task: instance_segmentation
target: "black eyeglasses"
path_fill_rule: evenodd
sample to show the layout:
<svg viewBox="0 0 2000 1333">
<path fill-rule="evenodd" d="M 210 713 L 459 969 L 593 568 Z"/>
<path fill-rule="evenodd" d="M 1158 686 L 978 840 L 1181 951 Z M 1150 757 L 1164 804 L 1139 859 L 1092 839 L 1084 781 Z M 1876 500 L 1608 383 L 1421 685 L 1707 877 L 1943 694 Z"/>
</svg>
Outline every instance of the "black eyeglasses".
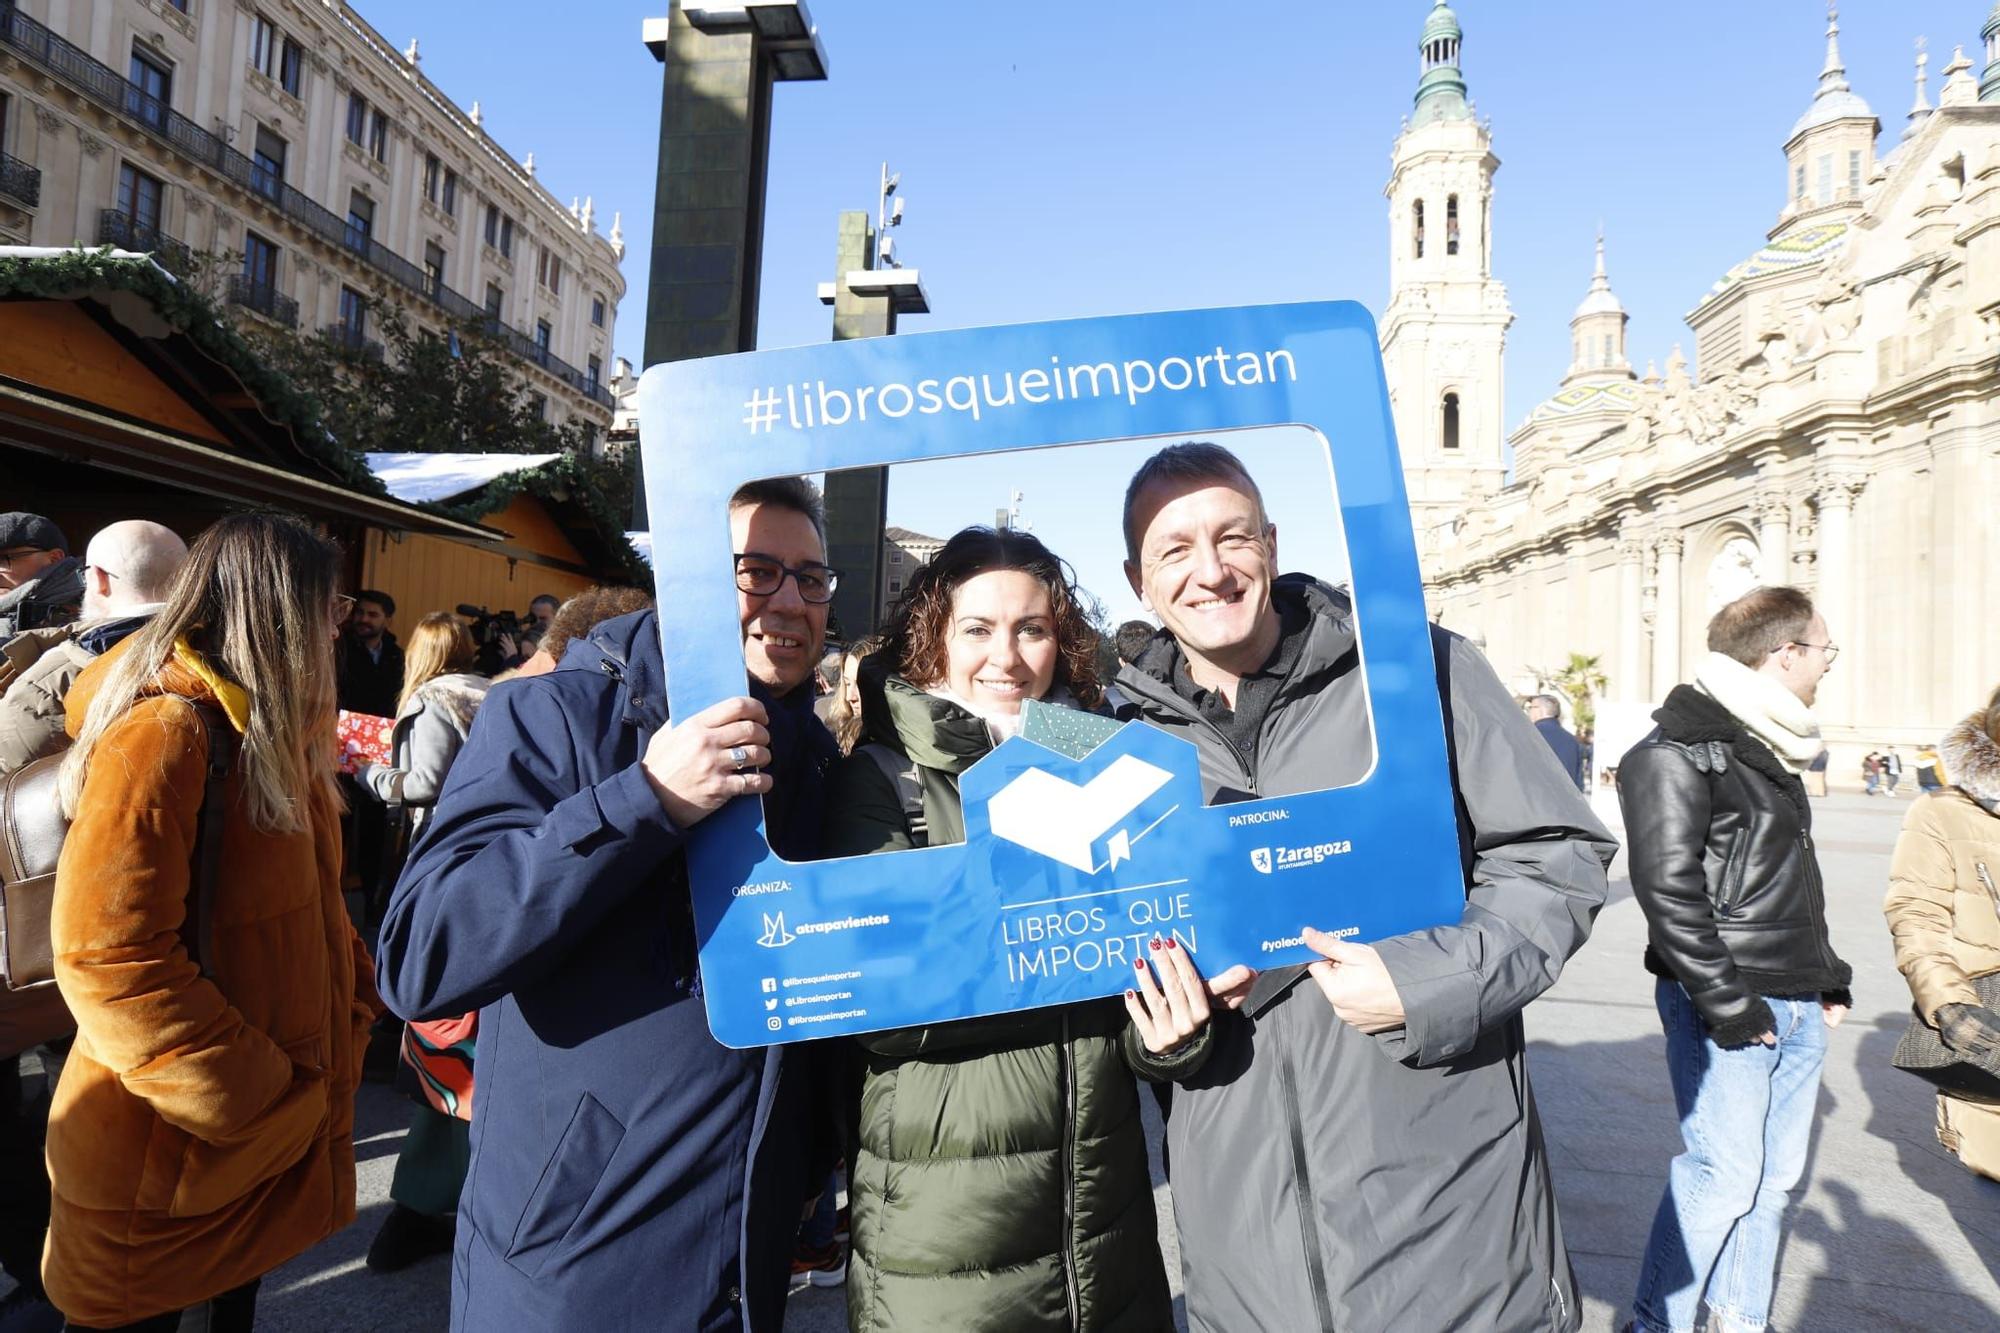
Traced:
<svg viewBox="0 0 2000 1333">
<path fill-rule="evenodd" d="M 756 596 L 776 595 L 787 576 L 795 580 L 801 599 L 810 604 L 825 604 L 832 600 L 840 578 L 839 571 L 823 564 L 810 564 L 798 567 L 788 566 L 774 558 L 757 552 L 746 552 L 734 556 L 736 584 L 740 591 Z"/>
</svg>

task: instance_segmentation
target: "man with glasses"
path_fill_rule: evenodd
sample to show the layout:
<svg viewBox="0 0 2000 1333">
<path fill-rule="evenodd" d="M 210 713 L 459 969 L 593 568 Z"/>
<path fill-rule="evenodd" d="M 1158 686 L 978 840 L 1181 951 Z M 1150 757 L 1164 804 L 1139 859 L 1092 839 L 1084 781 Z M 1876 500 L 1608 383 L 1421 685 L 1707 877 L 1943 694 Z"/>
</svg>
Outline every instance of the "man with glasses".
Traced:
<svg viewBox="0 0 2000 1333">
<path fill-rule="evenodd" d="M 1658 724 L 1619 764 L 1618 794 L 1626 823 L 1631 882 L 1650 929 L 1645 965 L 1653 975 L 1685 1150 L 1673 1160 L 1641 1267 L 1632 1327 L 1647 1333 L 1696 1329 L 1705 1303 L 1710 1327 L 1733 1333 L 1767 1326 L 1784 1207 L 1803 1175 L 1828 1036 L 1849 1010 L 1851 969 L 1831 949 L 1806 791 L 1800 779 L 1823 750 L 1812 708 L 1818 684 L 1839 654 L 1809 597 L 1793 587 L 1763 587 L 1722 608 L 1707 627 L 1708 648 L 1690 684 L 1677 685 L 1654 716 Z"/>
<path fill-rule="evenodd" d="M 555 671 L 502 685 L 489 696 L 389 903 L 378 950 L 378 981 L 391 1009 L 411 1020 L 482 1010 L 471 1165 L 457 1219 L 452 1328 L 763 1330 L 780 1326 L 801 1209 L 838 1152 L 811 1048 L 725 1049 L 707 1027 L 682 838 L 692 826 L 734 798 L 761 797 L 771 844 L 789 860 L 816 854 L 824 773 L 838 752 L 813 712 L 813 679 L 838 574 L 827 566 L 819 495 L 802 479 L 778 479 L 740 487 L 729 507 L 747 693 L 669 724 L 659 621 L 651 610 L 607 620 L 567 646 Z"/>
<path fill-rule="evenodd" d="M 66 553 L 67 542 L 57 525 L 41 515 L 17 511 L 0 513 L 0 648 L 24 630 L 64 625 L 77 618 L 83 592 L 80 562 Z"/>
<path fill-rule="evenodd" d="M 85 553 L 80 619 L 55 628 L 24 630 L 0 649 L 0 776 L 66 746 L 64 702 L 69 686 L 86 665 L 138 629 L 158 610 L 187 553 L 186 544 L 169 528 L 141 519 L 107 525 L 92 538 Z"/>
</svg>

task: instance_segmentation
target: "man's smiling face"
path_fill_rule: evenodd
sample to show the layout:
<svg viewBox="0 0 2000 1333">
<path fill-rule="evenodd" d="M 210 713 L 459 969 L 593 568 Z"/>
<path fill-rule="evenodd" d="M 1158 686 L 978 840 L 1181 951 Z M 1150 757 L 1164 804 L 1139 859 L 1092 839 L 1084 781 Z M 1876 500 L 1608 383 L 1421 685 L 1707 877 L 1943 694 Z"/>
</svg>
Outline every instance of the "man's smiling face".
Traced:
<svg viewBox="0 0 2000 1333">
<path fill-rule="evenodd" d="M 787 576 L 771 594 L 758 595 L 737 590 L 745 660 L 749 675 L 779 695 L 787 694 L 809 677 L 822 656 L 829 605 L 809 603 L 801 597 L 796 579 Z M 753 552 L 791 568 L 824 564 L 824 545 L 811 519 L 797 510 L 769 503 L 754 503 L 733 508 L 729 513 L 733 550 L 740 555 Z"/>
<path fill-rule="evenodd" d="M 1238 667 L 1233 659 L 1259 640 L 1271 614 L 1271 585 L 1276 573 L 1276 528 L 1268 522 L 1255 495 L 1223 478 L 1207 478 L 1185 481 L 1158 481 L 1141 491 L 1134 504 L 1133 529 L 1138 535 L 1138 559 L 1125 567 L 1135 591 L 1187 652 L 1240 672 L 1255 669 L 1257 662 Z"/>
</svg>

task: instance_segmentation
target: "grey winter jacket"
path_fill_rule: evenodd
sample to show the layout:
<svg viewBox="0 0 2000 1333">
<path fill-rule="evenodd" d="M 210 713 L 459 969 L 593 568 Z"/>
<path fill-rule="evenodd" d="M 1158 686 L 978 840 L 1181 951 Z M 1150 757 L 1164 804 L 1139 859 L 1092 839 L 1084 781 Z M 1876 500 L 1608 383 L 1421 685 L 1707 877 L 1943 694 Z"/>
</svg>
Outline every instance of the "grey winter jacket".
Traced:
<svg viewBox="0 0 2000 1333">
<path fill-rule="evenodd" d="M 0 777 L 57 752 L 69 745 L 64 701 L 76 677 L 96 658 L 143 625 L 157 607 L 148 605 L 135 614 L 78 622 L 57 628 L 23 631 L 0 648 Z"/>
<path fill-rule="evenodd" d="M 1459 637 L 1433 628 L 1468 894 L 1462 922 L 1375 942 L 1408 1012 L 1405 1029 L 1371 1036 L 1342 1024 L 1301 967 L 1263 972 L 1242 1010 L 1219 1016 L 1204 1064 L 1175 1087 L 1167 1136 L 1190 1328 L 1228 1333 L 1244 1330 L 1575 1330 L 1581 1316 L 1526 1068 L 1521 1009 L 1556 980 L 1603 904 L 1615 844 L 1481 655 Z M 1210 803 L 1323 789 L 1359 780 L 1370 764 L 1369 726 L 1346 593 L 1300 575 L 1278 579 L 1273 597 L 1309 608 L 1308 638 L 1264 721 L 1250 764 L 1170 684 L 1179 649 L 1164 635 L 1118 681 L 1146 721 L 1196 744 Z"/>
<path fill-rule="evenodd" d="M 360 776 L 371 791 L 384 802 L 410 808 L 415 828 L 423 826 L 491 683 L 482 676 L 455 673 L 432 678 L 399 707 L 393 728 L 390 765 L 368 765 Z"/>
</svg>

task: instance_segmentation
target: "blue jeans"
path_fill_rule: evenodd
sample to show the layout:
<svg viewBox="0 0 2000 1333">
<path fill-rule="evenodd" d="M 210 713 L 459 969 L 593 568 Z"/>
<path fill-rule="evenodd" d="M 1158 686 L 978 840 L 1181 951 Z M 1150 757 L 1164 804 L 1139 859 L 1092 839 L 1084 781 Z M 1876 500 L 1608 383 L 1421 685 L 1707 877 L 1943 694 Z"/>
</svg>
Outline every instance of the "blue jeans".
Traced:
<svg viewBox="0 0 2000 1333">
<path fill-rule="evenodd" d="M 1634 1308 L 1636 1327 L 1646 1333 L 1687 1333 L 1695 1328 L 1703 1299 L 1725 1333 L 1754 1333 L 1768 1322 L 1783 1210 L 1804 1172 L 1826 1046 L 1826 1031 L 1818 995 L 1766 998 L 1776 1019 L 1777 1044 L 1723 1048 L 1713 1042 L 1682 986 L 1663 979 L 1656 985 L 1656 1002 L 1667 1038 L 1668 1065 L 1686 1151 L 1673 1160 L 1642 1263 Z"/>
</svg>

